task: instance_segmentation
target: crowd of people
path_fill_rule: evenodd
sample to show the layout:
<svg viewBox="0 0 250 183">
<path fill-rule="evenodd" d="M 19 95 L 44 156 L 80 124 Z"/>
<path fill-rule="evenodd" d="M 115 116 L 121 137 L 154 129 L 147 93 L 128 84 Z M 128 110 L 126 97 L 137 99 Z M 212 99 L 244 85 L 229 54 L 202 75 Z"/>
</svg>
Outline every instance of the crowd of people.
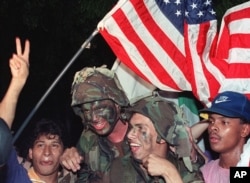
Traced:
<svg viewBox="0 0 250 183">
<path fill-rule="evenodd" d="M 30 162 L 30 167 L 24 167 L 18 160 L 16 151 L 12 144 L 12 136 L 10 130 L 15 114 L 15 110 L 19 95 L 26 81 L 29 71 L 29 41 L 26 41 L 23 53 L 20 41 L 17 37 L 16 42 L 17 52 L 10 60 L 12 79 L 9 87 L 0 105 L 1 155 L 1 175 L 4 181 L 9 183 L 22 182 L 42 182 L 46 183 L 65 182 L 122 182 L 126 183 L 139 182 L 229 182 L 229 168 L 234 167 L 241 162 L 241 166 L 249 166 L 249 149 L 250 119 L 250 100 L 242 94 L 230 91 L 219 93 L 212 103 L 211 107 L 200 111 L 203 117 L 206 115 L 206 119 L 192 127 L 188 126 L 181 113 L 181 109 L 174 103 L 161 96 L 156 91 L 149 96 L 143 97 L 131 104 L 117 78 L 115 73 L 106 67 L 86 67 L 76 73 L 72 85 L 72 110 L 81 118 L 84 128 L 81 137 L 75 147 L 65 149 L 64 144 L 63 130 L 58 123 L 50 119 L 42 119 L 37 121 L 32 133 L 28 155 Z M 204 155 L 197 150 L 195 140 L 207 127 L 208 133 L 208 139 L 212 150 L 219 153 L 219 158 L 208 162 Z M 65 175 L 62 170 L 67 170 Z"/>
<path fill-rule="evenodd" d="M 230 167 L 250 167 L 250 101 L 244 94 L 233 91 L 219 92 L 212 102 L 211 106 L 200 110 L 201 121 L 192 126 L 188 126 L 187 118 L 184 118 L 180 107 L 155 91 L 150 95 L 139 97 L 135 100 L 129 100 L 114 71 L 103 66 L 99 67 L 85 67 L 76 73 L 71 88 L 72 99 L 71 106 L 74 113 L 82 119 L 83 130 L 78 142 L 74 147 L 66 147 L 64 128 L 54 119 L 46 119 L 42 118 L 36 122 L 34 127 L 30 133 L 30 138 L 27 158 L 30 164 L 26 167 L 18 160 L 18 153 L 13 145 L 11 129 L 19 96 L 25 84 L 29 74 L 29 63 L 30 43 L 27 39 L 22 50 L 20 38 L 16 38 L 16 51 L 10 59 L 9 64 L 12 77 L 8 89 L 0 103 L 0 180 L 4 183 L 72 183 L 76 182 L 97 183 L 111 183 L 115 182 L 126 183 L 156 182 L 163 183 L 226 183 L 230 182 Z M 218 153 L 218 159 L 210 159 L 198 148 L 196 140 L 202 135 L 205 130 L 208 135 L 207 140 L 212 151 Z"/>
</svg>

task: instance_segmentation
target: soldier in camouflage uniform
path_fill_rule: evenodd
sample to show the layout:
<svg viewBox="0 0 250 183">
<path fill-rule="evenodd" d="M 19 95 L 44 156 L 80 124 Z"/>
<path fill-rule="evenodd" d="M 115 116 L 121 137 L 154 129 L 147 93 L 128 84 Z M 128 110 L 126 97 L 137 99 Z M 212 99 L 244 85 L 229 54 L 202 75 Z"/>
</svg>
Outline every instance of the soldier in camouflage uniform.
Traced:
<svg viewBox="0 0 250 183">
<path fill-rule="evenodd" d="M 199 171 L 199 167 L 204 163 L 204 159 L 199 155 L 195 162 L 192 162 L 190 158 L 190 153 L 192 148 L 192 144 L 189 139 L 189 135 L 186 129 L 185 122 L 181 116 L 180 109 L 173 103 L 164 99 L 157 94 L 142 99 L 135 103 L 127 112 L 129 121 L 130 128 L 127 135 L 132 157 L 128 155 L 114 161 L 111 170 L 111 182 L 135 183 L 146 182 L 166 182 L 170 183 L 172 182 L 176 183 L 181 182 L 204 182 Z"/>
<path fill-rule="evenodd" d="M 61 158 L 61 164 L 65 167 L 74 171 L 78 170 L 78 182 L 99 182 L 106 183 L 110 182 L 110 178 L 109 174 L 111 165 L 115 158 L 120 157 L 129 152 L 129 147 L 125 142 L 125 140 L 128 124 L 121 120 L 121 111 L 130 104 L 114 72 L 104 67 L 87 67 L 76 73 L 72 87 L 72 106 L 75 113 L 81 117 L 84 129 L 77 145 L 77 152 L 74 147 L 66 150 L 64 154 Z M 80 158 L 78 153 L 82 156 Z M 80 164 L 80 159 L 82 163 Z"/>
</svg>

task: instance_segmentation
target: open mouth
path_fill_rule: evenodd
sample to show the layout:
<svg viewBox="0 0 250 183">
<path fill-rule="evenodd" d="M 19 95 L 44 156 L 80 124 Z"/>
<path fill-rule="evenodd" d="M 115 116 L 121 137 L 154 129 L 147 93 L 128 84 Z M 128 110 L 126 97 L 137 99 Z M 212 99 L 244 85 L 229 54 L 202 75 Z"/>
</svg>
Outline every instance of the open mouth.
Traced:
<svg viewBox="0 0 250 183">
<path fill-rule="evenodd" d="M 107 122 L 99 122 L 95 123 L 92 123 L 92 126 L 97 130 L 101 130 L 105 127 L 106 123 Z"/>
<path fill-rule="evenodd" d="M 130 148 L 132 153 L 134 153 L 138 151 L 140 147 L 140 145 L 136 143 L 130 143 Z"/>
<path fill-rule="evenodd" d="M 53 161 L 41 161 L 40 164 L 44 166 L 49 166 L 53 164 Z"/>
</svg>

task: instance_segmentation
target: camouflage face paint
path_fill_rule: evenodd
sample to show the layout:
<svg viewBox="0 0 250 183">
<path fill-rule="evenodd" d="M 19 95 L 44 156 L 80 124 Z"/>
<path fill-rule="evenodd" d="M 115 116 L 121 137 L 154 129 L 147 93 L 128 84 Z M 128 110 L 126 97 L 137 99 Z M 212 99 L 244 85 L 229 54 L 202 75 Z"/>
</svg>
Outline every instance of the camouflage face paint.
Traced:
<svg viewBox="0 0 250 183">
<path fill-rule="evenodd" d="M 156 141 L 158 135 L 151 120 L 148 118 L 138 113 L 135 113 L 130 120 L 130 124 L 131 128 L 127 136 L 130 144 L 131 150 L 133 157 L 137 160 L 141 160 L 149 155 L 149 154 L 154 153 L 158 150 L 158 145 L 159 145 Z"/>
<path fill-rule="evenodd" d="M 85 121 L 87 124 L 91 129 L 99 134 L 100 134 L 100 132 L 97 131 L 102 131 L 101 134 L 104 135 L 105 135 L 110 132 L 111 132 L 116 123 L 118 119 L 117 115 L 118 117 L 116 106 L 114 102 L 110 100 L 100 100 L 102 101 L 97 101 L 89 103 L 83 104 L 82 107 L 82 111 L 84 115 Z M 104 124 L 107 123 L 106 125 Z"/>
<path fill-rule="evenodd" d="M 135 134 L 139 137 L 142 137 L 140 138 L 144 139 L 144 142 L 148 137 L 148 132 L 144 129 L 142 128 L 146 128 L 144 126 L 140 124 L 136 124 L 135 126 L 131 126 L 130 124 L 130 131 Z"/>
<path fill-rule="evenodd" d="M 147 133 L 149 132 L 144 129 L 146 127 L 143 128 L 142 126 L 142 130 L 141 128 L 139 132 L 141 137 L 141 138 L 146 144 L 150 144 L 150 141 L 151 137 L 150 133 Z"/>
</svg>

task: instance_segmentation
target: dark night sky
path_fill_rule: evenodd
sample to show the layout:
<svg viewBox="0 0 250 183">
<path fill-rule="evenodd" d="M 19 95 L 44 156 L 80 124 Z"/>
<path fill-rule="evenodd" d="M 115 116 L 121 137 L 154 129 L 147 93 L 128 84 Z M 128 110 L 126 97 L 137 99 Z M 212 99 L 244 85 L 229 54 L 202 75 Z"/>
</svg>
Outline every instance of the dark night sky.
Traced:
<svg viewBox="0 0 250 183">
<path fill-rule="evenodd" d="M 70 92 L 71 86 L 75 72 L 88 65 L 84 64 L 85 60 L 84 55 L 87 52 L 91 52 L 88 50 L 84 50 L 79 58 L 77 58 L 69 69 L 62 77 L 48 95 L 35 113 L 31 119 L 29 123 L 35 122 L 38 119 L 46 117 L 46 118 L 59 119 L 64 123 L 68 133 L 69 139 L 68 144 L 73 145 L 77 140 L 81 132 L 82 128 L 81 121 L 79 117 L 74 114 L 70 105 L 71 101 L 71 96 Z M 49 64 L 45 65 L 37 63 L 36 64 L 37 60 L 33 58 L 31 53 L 30 66 L 30 74 L 24 89 L 21 94 L 19 102 L 17 108 L 16 116 L 13 127 L 13 131 L 17 131 L 22 123 L 23 123 L 32 110 L 34 113 L 34 107 L 38 105 L 38 103 L 61 72 L 71 59 L 75 53 L 79 49 L 76 49 L 74 53 L 69 58 L 65 58 L 61 66 L 59 67 L 54 67 L 53 64 Z M 17 145 L 23 141 L 23 134 L 29 134 L 31 124 L 28 124 L 24 131 L 20 137 L 21 141 L 17 141 L 18 143 Z M 105 58 L 104 54 L 100 54 L 100 57 L 94 58 L 93 62 L 102 58 Z M 8 70 L 9 68 L 7 64 L 4 70 Z M 10 80 L 5 74 L 5 79 Z M 51 70 L 54 72 L 48 72 L 45 70 Z M 33 68 L 37 69 L 36 71 L 32 71 Z M 62 52 L 67 52 L 67 50 L 62 50 Z M 110 64 L 105 62 L 101 64 Z M 94 50 L 99 53 L 98 49 Z M 93 64 L 94 65 L 98 65 L 101 63 Z M 31 45 L 31 49 L 35 47 Z M 111 58 L 112 62 L 115 58 Z M 5 58 L 4 60 L 8 62 Z"/>
<path fill-rule="evenodd" d="M 17 7 L 12 7 L 8 14 L 2 16 L 0 11 L 0 74 L 0 98 L 6 92 L 11 76 L 8 64 L 9 59 L 15 50 L 15 36 L 21 37 L 23 43 L 25 39 L 29 39 L 31 43 L 30 64 L 30 74 L 26 84 L 20 96 L 18 104 L 15 118 L 12 129 L 15 134 L 30 113 L 34 108 L 51 85 L 78 50 L 82 44 L 89 36 L 91 32 L 85 30 L 80 27 L 75 27 L 69 30 L 72 33 L 66 32 L 60 34 L 54 30 L 58 28 L 60 32 L 62 22 L 57 24 L 53 23 L 48 29 L 31 29 L 21 23 L 20 11 L 16 11 Z M 78 139 L 82 129 L 81 119 L 74 114 L 70 106 L 71 100 L 71 96 L 70 92 L 71 86 L 75 72 L 86 66 L 98 66 L 105 64 L 111 67 L 115 58 L 112 52 L 100 35 L 93 38 L 91 49 L 85 49 L 62 77 L 42 103 L 31 119 L 19 138 L 16 144 L 19 148 L 25 146 L 27 135 L 30 133 L 31 127 L 37 119 L 46 118 L 59 119 L 65 126 L 66 132 L 68 136 L 68 140 L 67 145 L 74 145 Z M 74 35 L 78 35 L 76 40 Z"/>
</svg>

